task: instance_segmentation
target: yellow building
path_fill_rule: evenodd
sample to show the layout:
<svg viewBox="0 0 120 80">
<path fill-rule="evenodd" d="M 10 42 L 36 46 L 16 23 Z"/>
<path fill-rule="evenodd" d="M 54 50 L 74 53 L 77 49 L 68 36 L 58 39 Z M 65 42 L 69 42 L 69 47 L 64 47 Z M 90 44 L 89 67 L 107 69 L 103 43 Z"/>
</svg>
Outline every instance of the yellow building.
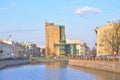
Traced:
<svg viewBox="0 0 120 80">
<path fill-rule="evenodd" d="M 113 25 L 115 24 L 108 21 L 106 25 L 98 27 L 95 29 L 96 33 L 96 38 L 97 36 L 96 41 L 96 46 L 97 52 L 97 56 L 108 55 L 113 54 L 112 48 L 111 47 L 108 43 L 107 37 L 109 40 L 110 38 L 111 37 L 112 38 L 111 34 L 112 35 L 114 34 L 112 33 L 115 26 Z M 112 40 L 113 39 L 111 39 L 111 40 Z"/>
<path fill-rule="evenodd" d="M 54 55 L 58 56 L 63 55 L 66 53 L 65 48 L 66 44 L 64 43 L 66 43 L 65 34 L 65 27 L 62 25 L 54 25 L 54 23 L 50 23 L 46 22 L 45 26 L 46 38 L 46 51 L 45 49 L 46 53 L 45 51 L 46 56 L 54 56 Z"/>
</svg>

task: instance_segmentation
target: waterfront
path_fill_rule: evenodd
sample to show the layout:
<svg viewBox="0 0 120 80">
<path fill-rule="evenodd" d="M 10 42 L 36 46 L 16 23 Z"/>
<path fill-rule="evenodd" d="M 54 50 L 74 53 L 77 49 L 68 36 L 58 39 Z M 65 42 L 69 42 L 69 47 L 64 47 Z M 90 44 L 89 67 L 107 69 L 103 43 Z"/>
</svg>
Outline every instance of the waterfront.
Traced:
<svg viewBox="0 0 120 80">
<path fill-rule="evenodd" d="M 120 74 L 108 72 L 96 70 L 94 70 L 83 68 L 66 65 L 68 64 L 64 62 L 50 62 L 52 63 L 48 63 L 44 64 L 45 63 L 40 64 L 36 64 L 30 65 L 32 64 L 26 65 L 11 67 L 0 70 L 0 80 L 120 80 Z"/>
<path fill-rule="evenodd" d="M 0 69 L 11 66 L 20 65 L 25 64 L 29 64 L 29 62 L 30 64 L 29 59 L 16 59 L 14 60 L 4 60 L 0 61 Z"/>
<path fill-rule="evenodd" d="M 92 69 L 101 70 L 113 72 L 120 73 L 120 67 L 119 69 L 120 65 L 120 59 L 118 58 L 70 58 L 69 61 L 69 65 L 78 66 L 84 67 Z"/>
</svg>

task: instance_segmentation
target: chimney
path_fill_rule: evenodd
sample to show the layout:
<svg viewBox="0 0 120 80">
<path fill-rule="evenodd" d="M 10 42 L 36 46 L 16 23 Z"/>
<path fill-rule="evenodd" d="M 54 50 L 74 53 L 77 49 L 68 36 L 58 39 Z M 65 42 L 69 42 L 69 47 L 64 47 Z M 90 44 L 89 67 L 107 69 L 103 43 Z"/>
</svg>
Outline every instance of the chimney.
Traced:
<svg viewBox="0 0 120 80">
<path fill-rule="evenodd" d="M 111 22 L 109 21 L 107 21 L 107 25 L 111 25 Z"/>
</svg>

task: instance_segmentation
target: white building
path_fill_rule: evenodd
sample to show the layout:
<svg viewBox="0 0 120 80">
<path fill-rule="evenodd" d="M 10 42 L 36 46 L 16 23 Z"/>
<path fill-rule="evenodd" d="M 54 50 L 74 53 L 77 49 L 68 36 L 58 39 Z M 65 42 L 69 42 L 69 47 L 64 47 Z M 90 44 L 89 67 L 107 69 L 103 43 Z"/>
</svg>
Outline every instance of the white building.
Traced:
<svg viewBox="0 0 120 80">
<path fill-rule="evenodd" d="M 14 55 L 12 41 L 10 40 L 0 40 L 0 59 L 8 59 L 12 57 Z"/>
</svg>

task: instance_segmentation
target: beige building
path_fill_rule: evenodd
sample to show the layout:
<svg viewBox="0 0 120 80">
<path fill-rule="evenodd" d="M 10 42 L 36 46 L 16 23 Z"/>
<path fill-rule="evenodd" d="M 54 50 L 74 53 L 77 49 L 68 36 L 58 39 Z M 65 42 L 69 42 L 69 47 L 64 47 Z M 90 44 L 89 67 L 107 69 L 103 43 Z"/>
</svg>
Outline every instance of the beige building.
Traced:
<svg viewBox="0 0 120 80">
<path fill-rule="evenodd" d="M 65 45 L 66 41 L 65 36 L 65 27 L 62 25 L 54 25 L 54 23 L 47 23 L 47 21 L 45 25 L 46 39 L 46 51 L 45 49 L 46 53 L 45 51 L 46 56 L 52 56 L 56 55 L 57 56 L 64 55 L 66 53 L 65 48 L 66 43 Z"/>
<path fill-rule="evenodd" d="M 70 45 L 69 46 L 70 55 L 84 56 L 86 56 L 90 54 L 90 52 L 89 54 L 90 49 L 86 43 L 80 40 L 66 40 L 66 44 Z"/>
<path fill-rule="evenodd" d="M 115 24 L 108 21 L 106 25 L 97 27 L 95 30 L 96 32 L 96 46 L 97 52 L 97 56 L 101 56 L 106 55 L 113 54 L 111 46 L 108 44 L 108 42 L 107 37 L 108 39 L 112 36 L 109 36 L 114 33 L 112 33 L 113 31 L 113 27 L 116 27 L 113 25 Z"/>
<path fill-rule="evenodd" d="M 14 57 L 17 58 L 25 58 L 26 56 L 25 51 L 25 47 L 18 43 L 19 42 L 14 42 Z"/>
</svg>

